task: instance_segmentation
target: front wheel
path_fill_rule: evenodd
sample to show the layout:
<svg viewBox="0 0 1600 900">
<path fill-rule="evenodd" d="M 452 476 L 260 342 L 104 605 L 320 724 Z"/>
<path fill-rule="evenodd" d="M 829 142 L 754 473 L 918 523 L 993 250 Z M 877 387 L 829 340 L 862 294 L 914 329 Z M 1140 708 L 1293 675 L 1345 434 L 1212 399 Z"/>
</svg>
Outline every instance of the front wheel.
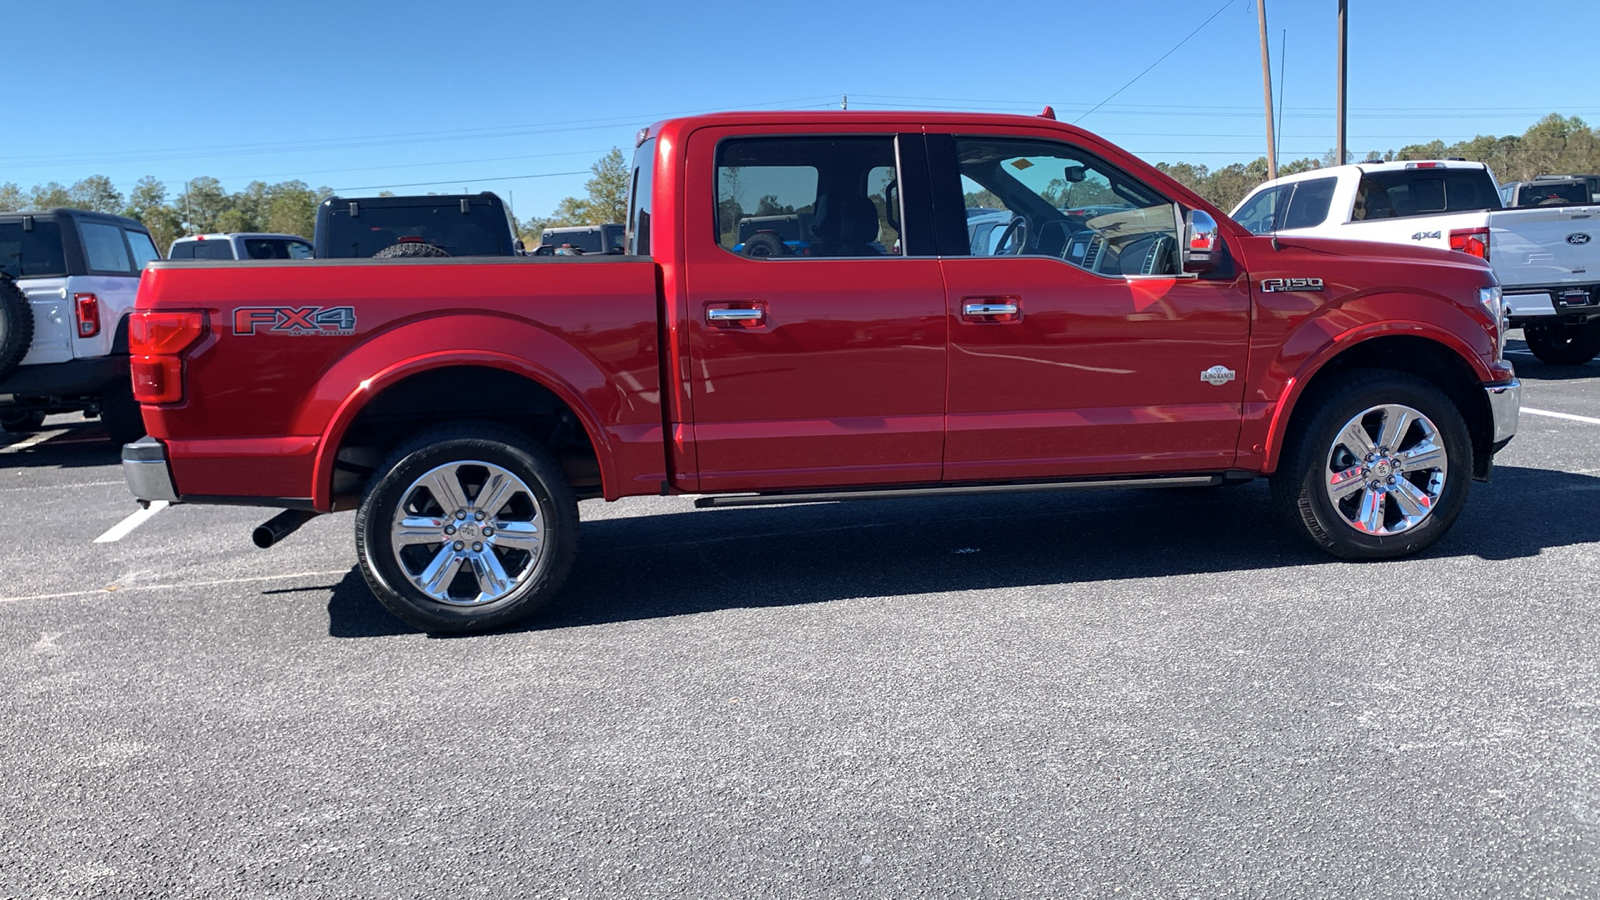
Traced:
<svg viewBox="0 0 1600 900">
<path fill-rule="evenodd" d="M 364 494 L 356 520 L 356 544 L 360 568 L 371 590 L 391 612 L 416 628 L 433 633 L 467 633 L 504 627 L 531 616 L 554 597 L 576 557 L 578 517 L 576 502 L 561 469 L 548 452 L 518 432 L 486 423 L 442 426 L 420 433 L 392 453 Z"/>
<path fill-rule="evenodd" d="M 1285 521 L 1303 532 L 1315 545 L 1336 556 L 1353 559 L 1382 559 L 1406 556 L 1428 548 L 1448 531 L 1465 504 L 1472 467 L 1471 441 L 1460 410 L 1438 388 L 1414 376 L 1389 371 L 1349 374 L 1308 400 L 1305 417 L 1297 416 L 1271 484 L 1274 501 Z"/>
<path fill-rule="evenodd" d="M 1541 361 L 1551 365 L 1573 366 L 1585 364 L 1600 354 L 1600 318 L 1579 324 L 1563 323 L 1531 324 L 1524 328 L 1524 336 L 1530 351 Z"/>
</svg>

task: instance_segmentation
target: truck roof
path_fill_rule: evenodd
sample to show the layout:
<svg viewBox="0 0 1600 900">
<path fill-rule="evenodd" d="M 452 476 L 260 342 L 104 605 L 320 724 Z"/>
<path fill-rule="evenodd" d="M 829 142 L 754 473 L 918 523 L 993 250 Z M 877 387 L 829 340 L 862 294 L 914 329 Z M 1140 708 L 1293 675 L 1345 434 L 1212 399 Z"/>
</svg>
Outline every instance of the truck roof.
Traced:
<svg viewBox="0 0 1600 900">
<path fill-rule="evenodd" d="M 1015 127 L 1037 127 L 1044 125 L 1099 143 L 1105 143 L 1104 139 L 1093 133 L 1055 119 L 1054 115 L 936 111 L 870 110 L 849 110 L 801 111 L 775 110 L 723 112 L 667 119 L 656 122 L 640 133 L 639 143 L 666 130 L 692 130 L 699 127 L 746 124 L 767 126 L 791 123 L 813 129 L 820 125 L 855 125 L 879 123 L 910 131 L 918 130 L 924 125 L 987 127 L 999 125 Z"/>
</svg>

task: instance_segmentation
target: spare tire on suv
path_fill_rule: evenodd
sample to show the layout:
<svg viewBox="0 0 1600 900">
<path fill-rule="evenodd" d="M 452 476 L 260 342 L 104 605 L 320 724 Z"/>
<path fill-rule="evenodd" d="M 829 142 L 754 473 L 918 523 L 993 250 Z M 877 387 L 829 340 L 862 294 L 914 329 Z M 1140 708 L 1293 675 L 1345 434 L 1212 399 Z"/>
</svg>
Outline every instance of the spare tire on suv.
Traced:
<svg viewBox="0 0 1600 900">
<path fill-rule="evenodd" d="M 9 275 L 0 272 L 0 381 L 7 379 L 16 371 L 29 348 L 34 334 L 34 322 L 31 307 L 26 296 Z"/>
</svg>

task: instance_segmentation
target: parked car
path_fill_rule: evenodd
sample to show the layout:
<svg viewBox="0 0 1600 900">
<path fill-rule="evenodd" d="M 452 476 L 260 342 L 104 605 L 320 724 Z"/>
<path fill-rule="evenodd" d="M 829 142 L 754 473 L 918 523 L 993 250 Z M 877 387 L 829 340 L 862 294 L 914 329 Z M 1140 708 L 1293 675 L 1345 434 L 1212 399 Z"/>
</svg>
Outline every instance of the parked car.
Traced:
<svg viewBox="0 0 1600 900">
<path fill-rule="evenodd" d="M 429 195 L 356 198 L 328 197 L 318 207 L 314 238 L 314 255 L 318 258 L 374 258 L 456 256 L 516 256 L 522 248 L 512 220 L 501 199 L 491 192 L 468 195 Z"/>
<path fill-rule="evenodd" d="M 311 240 L 295 235 L 268 233 L 210 233 L 179 238 L 171 244 L 167 255 L 169 259 L 298 259 L 312 258 L 314 254 Z"/>
<path fill-rule="evenodd" d="M 160 258 L 146 227 L 132 219 L 72 209 L 50 209 L 41 211 L 0 213 L 0 427 L 12 432 L 37 431 L 47 414 L 79 411 L 103 421 L 113 441 L 120 444 L 145 434 L 140 411 L 130 392 L 128 314 L 132 311 L 141 272 L 146 263 Z"/>
<path fill-rule="evenodd" d="M 539 247 L 535 251 L 536 255 L 559 255 L 563 248 L 576 251 L 580 255 L 623 254 L 624 224 L 604 224 L 584 226 L 569 226 L 546 228 L 542 230 Z"/>
<path fill-rule="evenodd" d="M 1507 208 L 1545 206 L 1587 205 L 1594 202 L 1590 186 L 1587 180 L 1582 178 L 1542 176 L 1531 181 L 1513 182 L 1501 186 L 1500 193 L 1503 205 Z"/>
<path fill-rule="evenodd" d="M 155 263 L 141 286 L 135 382 L 152 435 L 123 449 L 126 480 L 139 499 L 285 507 L 255 533 L 269 547 L 315 514 L 354 508 L 356 556 L 368 586 L 395 615 L 429 632 L 471 632 L 518 622 L 552 600 L 575 561 L 579 499 L 686 493 L 717 506 L 1112 488 L 1214 486 L 1268 475 L 1276 513 L 1309 542 L 1341 558 L 1390 559 L 1424 550 L 1448 531 L 1516 428 L 1521 388 L 1504 356 L 1499 287 L 1484 260 L 1438 249 L 1254 236 L 1176 181 L 1092 134 L 1046 118 L 968 113 L 772 111 L 670 119 L 642 133 L 634 156 L 626 256 L 393 262 L 275 261 L 243 268 L 205 261 Z M 755 257 L 736 252 L 738 233 L 719 229 L 719 201 L 739 189 L 814 211 L 807 256 Z M 996 196 L 1021 224 L 1014 254 L 974 253 L 964 226 L 963 178 Z M 1091 219 L 1061 212 L 1054 185 L 1067 177 L 1129 204 Z M 897 182 L 892 209 L 867 190 Z M 1272 539 L 1266 526 L 1237 535 L 1242 542 Z M 1130 534 L 1129 553 L 1152 552 Z"/>
<path fill-rule="evenodd" d="M 1416 161 L 1349 165 L 1299 173 L 1262 184 L 1237 206 L 1233 216 L 1253 233 L 1284 238 L 1319 237 L 1455 249 L 1490 262 L 1502 287 L 1511 327 L 1522 327 L 1529 349 L 1542 361 L 1557 365 L 1580 365 L 1600 355 L 1600 205 L 1568 205 L 1502 209 L 1499 188 L 1485 164 L 1465 161 Z"/>
</svg>

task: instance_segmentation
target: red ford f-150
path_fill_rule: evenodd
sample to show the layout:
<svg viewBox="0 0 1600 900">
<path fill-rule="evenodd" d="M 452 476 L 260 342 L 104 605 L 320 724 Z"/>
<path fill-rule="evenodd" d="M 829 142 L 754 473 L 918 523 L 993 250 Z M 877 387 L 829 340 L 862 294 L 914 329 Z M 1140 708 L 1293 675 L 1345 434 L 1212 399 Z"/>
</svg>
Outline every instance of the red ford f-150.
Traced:
<svg viewBox="0 0 1600 900">
<path fill-rule="evenodd" d="M 139 499 L 284 507 L 255 537 L 265 547 L 314 514 L 355 508 L 359 565 L 376 596 L 405 621 L 428 631 L 477 631 L 521 620 L 551 598 L 572 566 L 581 498 L 693 492 L 705 506 L 974 492 L 1211 485 L 1269 475 L 1278 512 L 1317 545 L 1342 558 L 1392 558 L 1425 549 L 1447 531 L 1517 425 L 1520 387 L 1504 358 L 1500 291 L 1487 265 L 1463 253 L 1319 239 L 1256 237 L 1175 181 L 1095 136 L 1044 117 L 935 113 L 729 113 L 664 121 L 639 134 L 624 256 L 153 263 L 144 275 L 131 328 L 132 373 L 150 437 L 124 447 L 128 483 Z M 760 238 L 769 222 L 787 222 L 785 234 Z"/>
</svg>

